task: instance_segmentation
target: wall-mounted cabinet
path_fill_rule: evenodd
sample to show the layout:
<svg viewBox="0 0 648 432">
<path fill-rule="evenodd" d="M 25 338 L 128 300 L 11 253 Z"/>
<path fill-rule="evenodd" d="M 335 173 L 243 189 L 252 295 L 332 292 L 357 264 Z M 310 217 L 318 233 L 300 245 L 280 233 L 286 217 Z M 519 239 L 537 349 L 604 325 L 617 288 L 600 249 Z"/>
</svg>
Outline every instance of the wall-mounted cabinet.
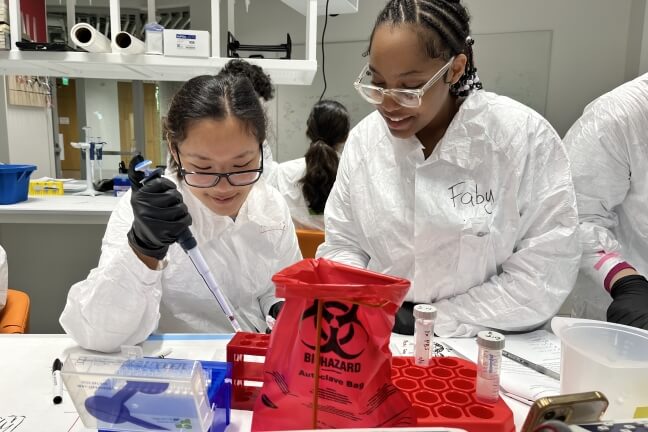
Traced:
<svg viewBox="0 0 648 432">
<path fill-rule="evenodd" d="M 21 33 L 20 0 L 9 0 L 12 42 L 12 51 L 0 52 L 0 74 L 27 74 L 57 77 L 66 77 L 174 81 L 183 81 L 200 74 L 215 74 L 230 58 L 220 56 L 220 14 L 221 0 L 211 0 L 211 41 L 212 56 L 208 58 L 173 57 L 161 55 L 106 53 L 92 53 L 69 51 L 58 52 L 30 51 L 20 51 L 16 46 L 14 41 L 19 40 Z M 259 65 L 269 74 L 275 84 L 290 85 L 310 85 L 317 70 L 316 48 L 317 0 L 301 0 L 308 5 L 305 20 L 305 59 L 266 59 L 254 58 L 246 60 Z M 116 34 L 121 25 L 119 0 L 110 0 L 111 33 Z M 74 15 L 74 0 L 68 0 L 68 29 L 73 25 Z M 155 20 L 155 0 L 148 0 L 149 20 Z"/>
</svg>

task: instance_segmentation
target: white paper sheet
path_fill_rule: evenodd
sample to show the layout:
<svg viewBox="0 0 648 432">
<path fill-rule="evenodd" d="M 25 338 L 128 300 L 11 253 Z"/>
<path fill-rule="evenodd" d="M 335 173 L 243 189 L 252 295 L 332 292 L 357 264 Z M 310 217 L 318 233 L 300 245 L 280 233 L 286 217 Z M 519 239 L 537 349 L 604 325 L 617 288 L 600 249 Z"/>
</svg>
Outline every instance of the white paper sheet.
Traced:
<svg viewBox="0 0 648 432">
<path fill-rule="evenodd" d="M 554 379 L 506 358 L 502 358 L 502 371 L 500 385 L 503 393 L 519 401 L 529 404 L 541 397 L 560 394 L 560 382 Z M 543 330 L 539 330 L 530 333 L 510 335 L 506 335 L 506 350 L 518 356 L 559 373 L 560 369 L 560 341 L 555 335 Z M 473 361 L 477 361 L 478 348 L 475 338 L 468 339 L 446 339 L 446 344 Z"/>
</svg>

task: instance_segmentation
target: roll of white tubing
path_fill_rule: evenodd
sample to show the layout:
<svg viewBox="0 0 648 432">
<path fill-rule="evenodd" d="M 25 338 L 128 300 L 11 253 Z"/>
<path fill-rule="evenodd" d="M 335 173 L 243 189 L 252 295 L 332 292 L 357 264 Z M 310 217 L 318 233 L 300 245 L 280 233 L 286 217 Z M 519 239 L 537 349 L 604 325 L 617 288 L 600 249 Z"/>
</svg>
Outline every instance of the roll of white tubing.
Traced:
<svg viewBox="0 0 648 432">
<path fill-rule="evenodd" d="M 112 52 L 110 40 L 88 23 L 78 23 L 71 28 L 70 36 L 75 45 L 89 52 Z"/>
<path fill-rule="evenodd" d="M 113 43 L 113 51 L 124 54 L 139 54 L 145 52 L 145 46 L 144 42 L 136 38 L 130 34 L 122 31 L 116 34 Z"/>
</svg>

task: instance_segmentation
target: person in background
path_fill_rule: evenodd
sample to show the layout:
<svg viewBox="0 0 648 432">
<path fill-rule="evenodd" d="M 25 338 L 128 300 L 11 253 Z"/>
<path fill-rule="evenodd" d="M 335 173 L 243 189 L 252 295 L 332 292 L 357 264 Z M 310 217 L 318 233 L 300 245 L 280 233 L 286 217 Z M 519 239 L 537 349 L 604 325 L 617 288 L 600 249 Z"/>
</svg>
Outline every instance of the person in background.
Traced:
<svg viewBox="0 0 648 432">
<path fill-rule="evenodd" d="M 362 97 L 377 108 L 350 131 L 340 163 L 337 179 L 325 208 L 326 241 L 318 250 L 318 256 L 409 279 L 412 285 L 396 318 L 395 332 L 413 333 L 413 304 L 432 303 L 439 310 L 434 332 L 443 337 L 473 336 L 485 327 L 505 331 L 525 331 L 541 326 L 557 312 L 575 282 L 580 256 L 577 210 L 567 155 L 559 136 L 547 121 L 535 111 L 508 98 L 484 91 L 475 69 L 468 11 L 458 0 L 390 0 L 378 17 L 369 42 L 369 60 L 354 85 Z"/>
<path fill-rule="evenodd" d="M 580 221 L 580 237 L 583 248 L 581 271 L 572 295 L 574 316 L 604 320 L 648 329 L 648 282 L 645 277 L 648 272 L 648 74 L 644 74 L 598 98 L 587 106 L 582 115 L 569 130 L 564 139 L 571 161 Z"/>
<path fill-rule="evenodd" d="M 8 267 L 7 256 L 5 251 L 0 245 L 0 312 L 6 304 L 6 301 L 8 289 Z"/>
<path fill-rule="evenodd" d="M 331 189 L 335 181 L 339 162 L 339 158 L 350 129 L 350 118 L 347 110 L 341 103 L 330 100 L 321 100 L 314 105 L 308 118 L 306 134 L 310 142 L 309 148 L 304 157 L 279 164 L 272 177 L 268 179 L 269 184 L 277 188 L 283 196 L 288 204 L 296 228 L 324 231 L 324 208 Z"/>
<path fill-rule="evenodd" d="M 232 327 L 186 254 L 176 241 L 189 225 L 208 266 L 231 305 L 240 324 L 248 331 L 265 331 L 267 315 L 276 316 L 279 302 L 274 295 L 273 274 L 301 259 L 296 236 L 287 205 L 276 190 L 258 181 L 264 169 L 262 146 L 266 131 L 264 111 L 249 80 L 244 77 L 198 76 L 186 82 L 173 98 L 164 127 L 172 159 L 164 177 L 152 178 L 142 184 L 143 174 L 133 171 L 134 159 L 128 172 L 134 189 L 123 197 L 111 215 L 103 241 L 100 262 L 87 279 L 72 286 L 59 322 L 81 347 L 108 352 L 119 350 L 120 346 L 140 343 L 153 332 L 232 332 Z"/>
<path fill-rule="evenodd" d="M 274 95 L 274 88 L 270 76 L 264 72 L 260 66 L 252 64 L 242 59 L 232 59 L 226 63 L 224 67 L 219 71 L 218 76 L 224 76 L 226 75 L 247 77 L 251 82 L 255 91 L 262 102 L 263 106 L 273 99 Z M 264 172 L 263 177 L 267 179 L 272 176 L 278 164 L 273 157 L 272 149 L 266 139 L 263 143 L 264 167 Z"/>
</svg>

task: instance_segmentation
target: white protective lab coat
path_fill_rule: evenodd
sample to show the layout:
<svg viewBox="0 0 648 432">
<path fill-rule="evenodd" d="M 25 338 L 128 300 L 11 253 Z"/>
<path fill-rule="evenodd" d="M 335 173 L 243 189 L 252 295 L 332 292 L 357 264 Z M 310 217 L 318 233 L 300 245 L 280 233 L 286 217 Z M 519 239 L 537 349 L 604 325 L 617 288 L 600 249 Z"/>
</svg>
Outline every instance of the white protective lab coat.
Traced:
<svg viewBox="0 0 648 432">
<path fill-rule="evenodd" d="M 5 251 L 0 245 L 0 310 L 2 310 L 6 304 L 6 300 L 8 288 L 8 267 L 7 256 Z"/>
<path fill-rule="evenodd" d="M 81 347 L 107 352 L 119 350 L 121 345 L 141 343 L 154 331 L 165 332 L 232 332 L 232 327 L 189 259 L 178 244 L 171 245 L 162 270 L 151 270 L 138 259 L 128 244 L 127 235 L 133 220 L 130 193 L 126 193 L 112 213 L 103 241 L 99 266 L 91 271 L 87 279 L 72 286 L 59 322 Z M 274 286 L 271 280 L 273 274 L 301 259 L 295 232 L 287 207 L 276 190 L 270 187 L 261 179 L 252 189 L 235 220 L 215 214 L 194 197 L 182 181 L 178 186 L 193 220 L 191 228 L 200 249 L 216 280 L 233 307 L 241 325 L 246 330 L 250 330 L 241 316 L 261 331 L 266 330 L 265 315 L 276 301 Z M 179 183 L 175 175 L 167 173 L 169 180 Z"/>
<path fill-rule="evenodd" d="M 566 153 L 559 137 L 547 121 L 531 109 L 508 98 L 479 90 L 467 97 L 430 157 L 424 160 L 422 143 L 416 138 L 399 139 L 392 136 L 378 112 L 371 113 L 352 130 L 345 147 L 336 181 L 325 210 L 326 242 L 317 250 L 319 256 L 409 279 L 412 285 L 406 297 L 407 301 L 433 303 L 439 310 L 434 332 L 441 336 L 472 336 L 485 327 L 513 331 L 527 330 L 539 326 L 555 314 L 571 289 L 577 273 L 580 253 L 577 231 L 578 223 L 574 192 Z"/>
<path fill-rule="evenodd" d="M 586 107 L 583 114 L 567 133 L 564 142 L 570 157 L 580 219 L 580 232 L 583 254 L 580 273 L 571 298 L 573 315 L 593 319 L 606 319 L 606 311 L 612 299 L 604 288 L 604 280 L 615 264 L 625 261 L 637 269 L 640 274 L 648 276 L 648 73 L 617 88 L 595 100 Z M 601 253 L 617 255 L 601 262 Z"/>
<path fill-rule="evenodd" d="M 302 191 L 302 184 L 298 181 L 305 175 L 306 169 L 306 165 L 305 158 L 300 158 L 279 164 L 275 169 L 273 177 L 267 181 L 278 190 L 287 202 L 294 223 L 296 228 L 324 231 L 324 216 L 312 213 L 308 206 Z"/>
<path fill-rule="evenodd" d="M 277 166 L 279 165 L 277 161 L 274 160 L 273 156 L 272 149 L 267 140 L 264 140 L 262 146 L 263 152 L 264 170 L 262 175 L 266 180 L 267 183 L 270 178 L 274 177 Z"/>
</svg>

